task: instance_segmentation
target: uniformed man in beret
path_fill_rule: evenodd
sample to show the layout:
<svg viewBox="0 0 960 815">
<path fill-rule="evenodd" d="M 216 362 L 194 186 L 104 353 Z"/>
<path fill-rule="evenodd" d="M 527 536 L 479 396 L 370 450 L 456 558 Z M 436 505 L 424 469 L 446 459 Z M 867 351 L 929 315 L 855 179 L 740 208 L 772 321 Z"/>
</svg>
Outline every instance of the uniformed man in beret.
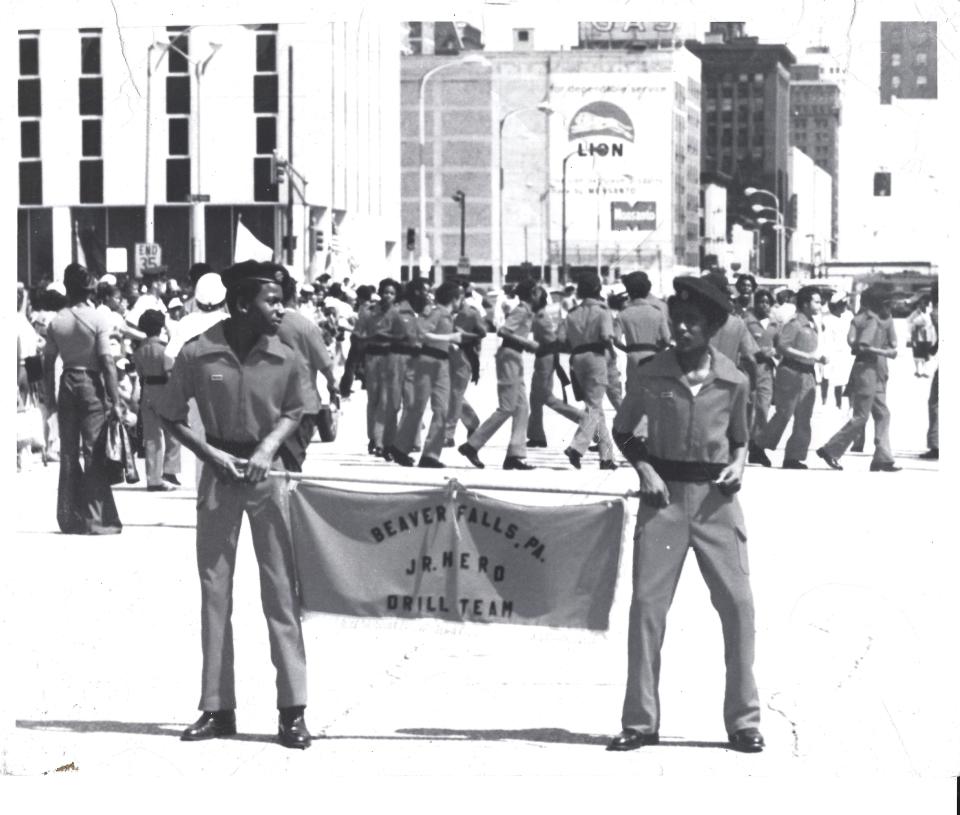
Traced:
<svg viewBox="0 0 960 815">
<path fill-rule="evenodd" d="M 620 322 L 623 332 L 623 341 L 627 357 L 626 391 L 630 392 L 637 387 L 639 367 L 648 361 L 658 352 L 668 347 L 671 340 L 667 312 L 650 299 L 651 283 L 646 273 L 637 270 L 620 278 L 624 284 L 629 301 L 620 314 Z"/>
<path fill-rule="evenodd" d="M 199 706 L 203 715 L 180 736 L 187 742 L 236 734 L 233 650 L 231 619 L 233 578 L 242 514 L 247 513 L 260 574 L 262 603 L 269 633 L 271 657 L 277 672 L 278 737 L 283 746 L 307 748 L 311 740 L 303 715 L 307 699 L 305 655 L 291 536 L 284 497 L 285 479 L 268 474 L 283 467 L 284 440 L 297 430 L 304 408 L 304 368 L 296 353 L 276 337 L 284 312 L 282 286 L 288 275 L 281 265 L 251 260 L 236 264 L 222 273 L 230 316 L 183 345 L 156 408 L 166 427 L 205 464 L 197 493 L 197 560 L 201 586 L 202 688 Z M 187 401 L 195 397 L 207 438 L 202 439 L 187 425 Z"/>
<path fill-rule="evenodd" d="M 849 398 L 853 414 L 849 421 L 824 445 L 815 451 L 832 469 L 842 470 L 839 460 L 854 440 L 862 433 L 868 417 L 872 416 L 875 424 L 875 450 L 870 466 L 870 471 L 895 472 L 901 469 L 894 461 L 889 438 L 890 413 L 886 403 L 887 360 L 897 357 L 897 341 L 889 308 L 889 302 L 894 293 L 891 287 L 881 284 L 874 284 L 861 293 L 861 310 L 854 316 L 848 335 L 848 342 L 855 357 L 848 384 Z"/>
<path fill-rule="evenodd" d="M 633 589 L 628 636 L 628 672 L 621 733 L 610 742 L 607 750 L 624 751 L 658 743 L 660 722 L 659 685 L 660 655 L 667 617 L 688 549 L 692 547 L 713 603 L 720 616 L 725 647 L 726 677 L 723 716 L 731 747 L 744 752 L 760 752 L 765 744 L 759 729 L 760 707 L 754 676 L 754 609 L 749 577 L 744 519 L 737 498 L 746 462 L 748 378 L 723 355 L 711 349 L 710 338 L 731 312 L 730 300 L 708 281 L 691 276 L 674 279 L 675 294 L 668 302 L 676 347 L 660 352 L 640 369 L 639 387 L 627 395 L 613 423 L 613 439 L 639 474 L 641 496 L 634 543 Z M 649 428 L 646 441 L 633 434 L 634 430 L 645 417 Z"/>
</svg>

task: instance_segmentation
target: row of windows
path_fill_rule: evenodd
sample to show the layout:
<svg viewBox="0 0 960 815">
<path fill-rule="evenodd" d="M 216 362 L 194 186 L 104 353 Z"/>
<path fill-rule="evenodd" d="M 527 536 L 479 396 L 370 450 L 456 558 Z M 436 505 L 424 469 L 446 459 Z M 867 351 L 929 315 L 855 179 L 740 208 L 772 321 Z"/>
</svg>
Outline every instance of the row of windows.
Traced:
<svg viewBox="0 0 960 815">
<path fill-rule="evenodd" d="M 18 114 L 20 118 L 20 154 L 22 159 L 19 163 L 19 200 L 21 204 L 34 204 L 38 205 L 42 203 L 42 169 L 40 145 L 40 117 L 39 38 L 35 35 L 24 36 L 22 31 L 19 46 Z"/>
<path fill-rule="evenodd" d="M 254 114 L 272 114 L 256 116 L 256 151 L 257 155 L 254 159 L 254 201 L 277 201 L 279 197 L 279 187 L 272 175 L 272 154 L 277 147 L 277 121 L 276 116 L 278 112 L 279 80 L 277 73 L 277 40 L 276 35 L 273 30 L 261 31 L 256 34 L 256 73 L 254 77 Z"/>
<path fill-rule="evenodd" d="M 924 52 L 917 52 L 914 56 L 914 64 L 918 66 L 925 66 L 928 62 L 928 55 Z M 902 63 L 902 55 L 898 52 L 892 52 L 890 56 L 891 67 L 900 67 Z"/>
<path fill-rule="evenodd" d="M 925 87 L 928 83 L 928 78 L 924 75 L 917 75 L 915 79 L 915 87 Z M 895 75 L 891 79 L 891 87 L 894 89 L 899 89 L 902 85 L 901 76 Z"/>
<path fill-rule="evenodd" d="M 79 101 L 78 108 L 80 116 L 103 115 L 103 104 L 102 77 L 80 77 L 79 82 Z M 41 91 L 40 80 L 31 78 L 20 78 L 18 82 L 18 114 L 22 117 L 40 117 L 42 113 Z"/>
</svg>

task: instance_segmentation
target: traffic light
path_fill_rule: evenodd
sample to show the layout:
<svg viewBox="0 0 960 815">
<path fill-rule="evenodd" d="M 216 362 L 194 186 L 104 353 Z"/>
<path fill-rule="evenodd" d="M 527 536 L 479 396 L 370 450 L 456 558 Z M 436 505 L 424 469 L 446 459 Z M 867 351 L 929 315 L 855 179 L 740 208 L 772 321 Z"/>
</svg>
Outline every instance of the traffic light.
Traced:
<svg viewBox="0 0 960 815">
<path fill-rule="evenodd" d="M 416 231 L 413 227 L 407 228 L 406 237 L 406 247 L 407 251 L 414 251 L 416 244 Z"/>
<path fill-rule="evenodd" d="M 271 183 L 277 185 L 283 181 L 285 177 L 287 165 L 286 160 L 281 157 L 275 149 L 271 156 L 270 171 L 271 169 Z"/>
<path fill-rule="evenodd" d="M 874 175 L 874 196 L 883 197 L 889 197 L 891 194 L 891 172 L 876 172 Z"/>
<path fill-rule="evenodd" d="M 316 229 L 314 236 L 314 249 L 316 253 L 322 253 L 324 250 L 324 232 L 320 229 Z"/>
</svg>

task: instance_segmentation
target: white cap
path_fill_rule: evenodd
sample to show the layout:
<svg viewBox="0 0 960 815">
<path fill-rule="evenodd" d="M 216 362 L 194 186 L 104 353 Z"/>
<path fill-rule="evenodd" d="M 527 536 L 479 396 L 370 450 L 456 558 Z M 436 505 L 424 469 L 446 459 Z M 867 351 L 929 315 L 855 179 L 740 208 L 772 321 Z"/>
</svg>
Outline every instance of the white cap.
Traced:
<svg viewBox="0 0 960 815">
<path fill-rule="evenodd" d="M 314 293 L 315 289 L 313 285 L 308 282 L 305 282 L 300 285 L 299 290 L 304 293 Z"/>
<path fill-rule="evenodd" d="M 99 283 L 105 283 L 113 286 L 117 286 L 117 280 L 115 276 L 111 273 L 107 273 L 99 278 Z"/>
<path fill-rule="evenodd" d="M 209 272 L 202 275 L 198 280 L 195 289 L 195 298 L 198 304 L 210 307 L 217 306 L 224 302 L 226 293 L 219 273 L 213 272 Z M 176 300 L 180 298 L 173 298 Z"/>
<path fill-rule="evenodd" d="M 62 295 L 66 296 L 66 291 L 65 287 L 63 283 L 59 281 L 53 281 L 46 286 L 46 291 L 54 291 Z"/>
<path fill-rule="evenodd" d="M 167 281 L 167 290 L 173 292 L 175 291 L 179 293 L 180 289 L 179 283 L 176 280 L 172 279 Z"/>
<path fill-rule="evenodd" d="M 181 308 L 184 306 L 180 298 L 175 296 L 170 300 L 167 304 L 168 309 Z"/>
</svg>

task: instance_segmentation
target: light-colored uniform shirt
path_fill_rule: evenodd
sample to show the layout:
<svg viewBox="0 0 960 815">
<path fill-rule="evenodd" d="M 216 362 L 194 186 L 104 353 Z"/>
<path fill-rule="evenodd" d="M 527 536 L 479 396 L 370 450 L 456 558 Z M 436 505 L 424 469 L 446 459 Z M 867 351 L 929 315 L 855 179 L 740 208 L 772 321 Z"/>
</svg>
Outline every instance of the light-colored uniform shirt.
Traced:
<svg viewBox="0 0 960 815">
<path fill-rule="evenodd" d="M 580 305 L 569 312 L 563 324 L 560 332 L 561 338 L 566 340 L 571 351 L 582 345 L 604 342 L 613 338 L 614 334 L 613 321 L 611 313 L 607 306 L 600 301 L 592 298 L 585 298 Z"/>
<path fill-rule="evenodd" d="M 322 330 L 297 310 L 287 307 L 277 333 L 277 337 L 298 354 L 306 367 L 308 381 L 304 388 L 305 413 L 312 414 L 319 412 L 321 400 L 317 386 L 317 374 L 332 371 L 333 364 L 326 347 Z"/>
<path fill-rule="evenodd" d="M 59 354 L 62 360 L 64 369 L 75 368 L 83 368 L 94 371 L 100 371 L 99 356 L 112 355 L 110 345 L 111 327 L 103 316 L 93 306 L 84 303 L 60 310 L 48 327 L 44 355 L 49 359 Z"/>
<path fill-rule="evenodd" d="M 671 335 L 666 313 L 646 298 L 637 298 L 630 301 L 619 314 L 619 320 L 623 333 L 623 343 L 627 346 L 630 354 L 629 346 L 638 345 L 652 346 L 650 348 L 636 349 L 637 358 L 642 359 L 650 356 L 669 344 Z"/>
</svg>

